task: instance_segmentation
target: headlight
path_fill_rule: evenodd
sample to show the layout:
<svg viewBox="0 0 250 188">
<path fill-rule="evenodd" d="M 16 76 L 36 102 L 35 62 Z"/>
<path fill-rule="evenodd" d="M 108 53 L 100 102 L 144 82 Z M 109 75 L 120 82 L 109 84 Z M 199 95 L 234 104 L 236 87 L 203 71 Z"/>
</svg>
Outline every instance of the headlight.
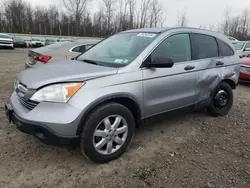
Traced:
<svg viewBox="0 0 250 188">
<path fill-rule="evenodd" d="M 241 72 L 247 72 L 247 68 L 242 66 L 241 67 Z"/>
<path fill-rule="evenodd" d="M 56 84 L 45 87 L 37 91 L 31 98 L 31 100 L 39 102 L 45 101 L 50 102 L 59 102 L 66 103 L 84 84 L 85 83 L 63 83 L 61 84 Z"/>
</svg>

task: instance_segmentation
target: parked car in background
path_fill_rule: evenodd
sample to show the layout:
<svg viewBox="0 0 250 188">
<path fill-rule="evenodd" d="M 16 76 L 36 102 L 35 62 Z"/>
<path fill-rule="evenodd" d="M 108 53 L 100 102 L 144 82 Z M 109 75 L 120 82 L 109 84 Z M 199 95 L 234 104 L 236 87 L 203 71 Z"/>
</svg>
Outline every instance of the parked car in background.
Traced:
<svg viewBox="0 0 250 188">
<path fill-rule="evenodd" d="M 240 58 L 247 56 L 250 54 L 250 41 L 239 41 L 237 42 L 232 42 L 233 46 L 235 47 L 236 51 Z"/>
<path fill-rule="evenodd" d="M 82 153 L 90 159 L 99 163 L 104 163 L 118 158 L 124 153 L 130 144 L 134 135 L 136 126 L 148 118 L 157 115 L 167 112 L 188 107 L 207 108 L 209 113 L 214 116 L 224 116 L 229 112 L 233 104 L 233 90 L 237 87 L 240 69 L 239 58 L 228 38 L 216 32 L 191 28 L 147 28 L 127 31 L 116 34 L 102 41 L 79 56 L 74 60 L 63 60 L 46 64 L 40 68 L 25 70 L 17 76 L 14 86 L 15 90 L 11 96 L 10 101 L 5 107 L 8 120 L 16 125 L 20 131 L 33 135 L 45 143 L 64 144 L 79 144 Z M 36 58 L 44 61 L 44 57 Z"/>
<path fill-rule="evenodd" d="M 36 38 L 32 38 L 31 41 L 31 47 L 42 47 L 43 46 L 41 40 Z"/>
<path fill-rule="evenodd" d="M 65 39 L 61 39 L 57 42 L 74 42 L 74 40 L 72 39 L 67 38 Z"/>
<path fill-rule="evenodd" d="M 94 39 L 96 40 L 80 39 L 74 42 L 62 42 L 53 44 L 40 48 L 33 49 L 28 51 L 28 58 L 25 65 L 26 68 L 43 66 L 46 62 L 46 64 L 56 60 L 70 59 L 84 52 L 94 45 L 95 44 L 99 42 L 101 40 Z"/>
<path fill-rule="evenodd" d="M 242 58 L 241 59 L 240 61 L 241 67 L 239 79 L 240 82 L 249 83 L 250 83 L 250 55 L 247 56 Z"/>
<path fill-rule="evenodd" d="M 45 46 L 50 45 L 58 42 L 57 41 L 56 39 L 46 39 L 45 42 Z"/>
<path fill-rule="evenodd" d="M 26 42 L 21 38 L 19 37 L 14 36 L 13 39 L 15 49 L 16 48 L 26 48 L 27 46 Z"/>
<path fill-rule="evenodd" d="M 45 42 L 46 44 L 45 39 L 43 39 L 41 40 L 42 46 L 45 46 Z"/>
<path fill-rule="evenodd" d="M 32 46 L 32 44 L 31 39 L 26 39 L 23 41 L 25 41 L 27 48 L 33 47 Z"/>
<path fill-rule="evenodd" d="M 0 32 L 0 48 L 7 48 L 14 49 L 14 43 L 12 37 L 6 34 L 1 34 Z"/>
<path fill-rule="evenodd" d="M 230 41 L 239 41 L 233 37 L 228 37 Z"/>
</svg>

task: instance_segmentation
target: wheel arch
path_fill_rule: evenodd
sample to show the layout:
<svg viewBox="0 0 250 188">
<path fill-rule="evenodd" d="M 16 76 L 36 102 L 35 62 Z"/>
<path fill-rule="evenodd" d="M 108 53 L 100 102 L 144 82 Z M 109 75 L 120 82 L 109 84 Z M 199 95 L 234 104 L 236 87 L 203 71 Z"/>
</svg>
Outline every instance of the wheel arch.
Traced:
<svg viewBox="0 0 250 188">
<path fill-rule="evenodd" d="M 99 106 L 105 104 L 105 103 L 114 102 L 118 103 L 128 108 L 134 117 L 136 126 L 139 126 L 142 115 L 141 107 L 138 101 L 132 96 L 128 94 L 117 94 L 115 95 L 111 95 L 103 97 L 100 99 L 96 101 L 87 107 L 83 114 L 76 133 L 78 135 L 80 135 L 82 131 L 85 121 L 89 114 Z"/>
<path fill-rule="evenodd" d="M 230 85 L 232 89 L 236 89 L 237 85 L 237 84 L 234 80 L 230 79 L 225 79 L 221 81 L 224 82 Z"/>
</svg>

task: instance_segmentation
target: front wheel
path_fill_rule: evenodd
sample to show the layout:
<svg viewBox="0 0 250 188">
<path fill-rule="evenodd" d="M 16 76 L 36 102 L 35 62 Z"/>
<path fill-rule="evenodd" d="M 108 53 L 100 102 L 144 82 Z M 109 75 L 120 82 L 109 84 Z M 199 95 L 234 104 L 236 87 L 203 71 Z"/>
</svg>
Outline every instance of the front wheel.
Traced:
<svg viewBox="0 0 250 188">
<path fill-rule="evenodd" d="M 233 93 L 232 89 L 230 85 L 224 82 L 223 82 L 218 85 L 218 86 L 211 94 L 211 104 L 208 110 L 209 113 L 214 116 L 226 116 L 232 107 L 233 103 Z"/>
<path fill-rule="evenodd" d="M 116 103 L 108 103 L 97 108 L 88 116 L 81 135 L 81 139 L 80 144 L 81 152 L 91 160 L 97 163 L 105 163 L 113 160 L 118 158 L 125 152 L 129 145 L 133 137 L 135 130 L 135 121 L 133 116 L 131 112 L 124 106 L 120 104 Z"/>
</svg>

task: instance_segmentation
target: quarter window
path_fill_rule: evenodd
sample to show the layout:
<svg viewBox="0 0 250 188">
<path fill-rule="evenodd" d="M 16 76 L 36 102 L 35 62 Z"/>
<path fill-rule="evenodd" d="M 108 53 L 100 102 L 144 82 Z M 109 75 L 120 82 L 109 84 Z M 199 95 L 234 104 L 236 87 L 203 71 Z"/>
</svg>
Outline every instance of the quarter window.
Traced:
<svg viewBox="0 0 250 188">
<path fill-rule="evenodd" d="M 220 56 L 230 56 L 234 55 L 234 51 L 225 43 L 219 40 L 217 40 L 219 47 L 220 52 Z"/>
<path fill-rule="evenodd" d="M 220 56 L 219 55 L 218 51 L 219 52 L 217 43 L 215 38 L 211 36 L 200 34 L 194 34 L 192 35 L 196 46 L 197 54 L 197 59 L 202 59 L 216 57 Z"/>
<path fill-rule="evenodd" d="M 171 58 L 175 63 L 180 62 L 190 61 L 191 59 L 191 48 L 189 34 L 178 34 L 171 36 L 161 43 L 154 51 L 151 55 L 151 60 L 154 60 L 154 58 L 159 57 Z"/>
</svg>

